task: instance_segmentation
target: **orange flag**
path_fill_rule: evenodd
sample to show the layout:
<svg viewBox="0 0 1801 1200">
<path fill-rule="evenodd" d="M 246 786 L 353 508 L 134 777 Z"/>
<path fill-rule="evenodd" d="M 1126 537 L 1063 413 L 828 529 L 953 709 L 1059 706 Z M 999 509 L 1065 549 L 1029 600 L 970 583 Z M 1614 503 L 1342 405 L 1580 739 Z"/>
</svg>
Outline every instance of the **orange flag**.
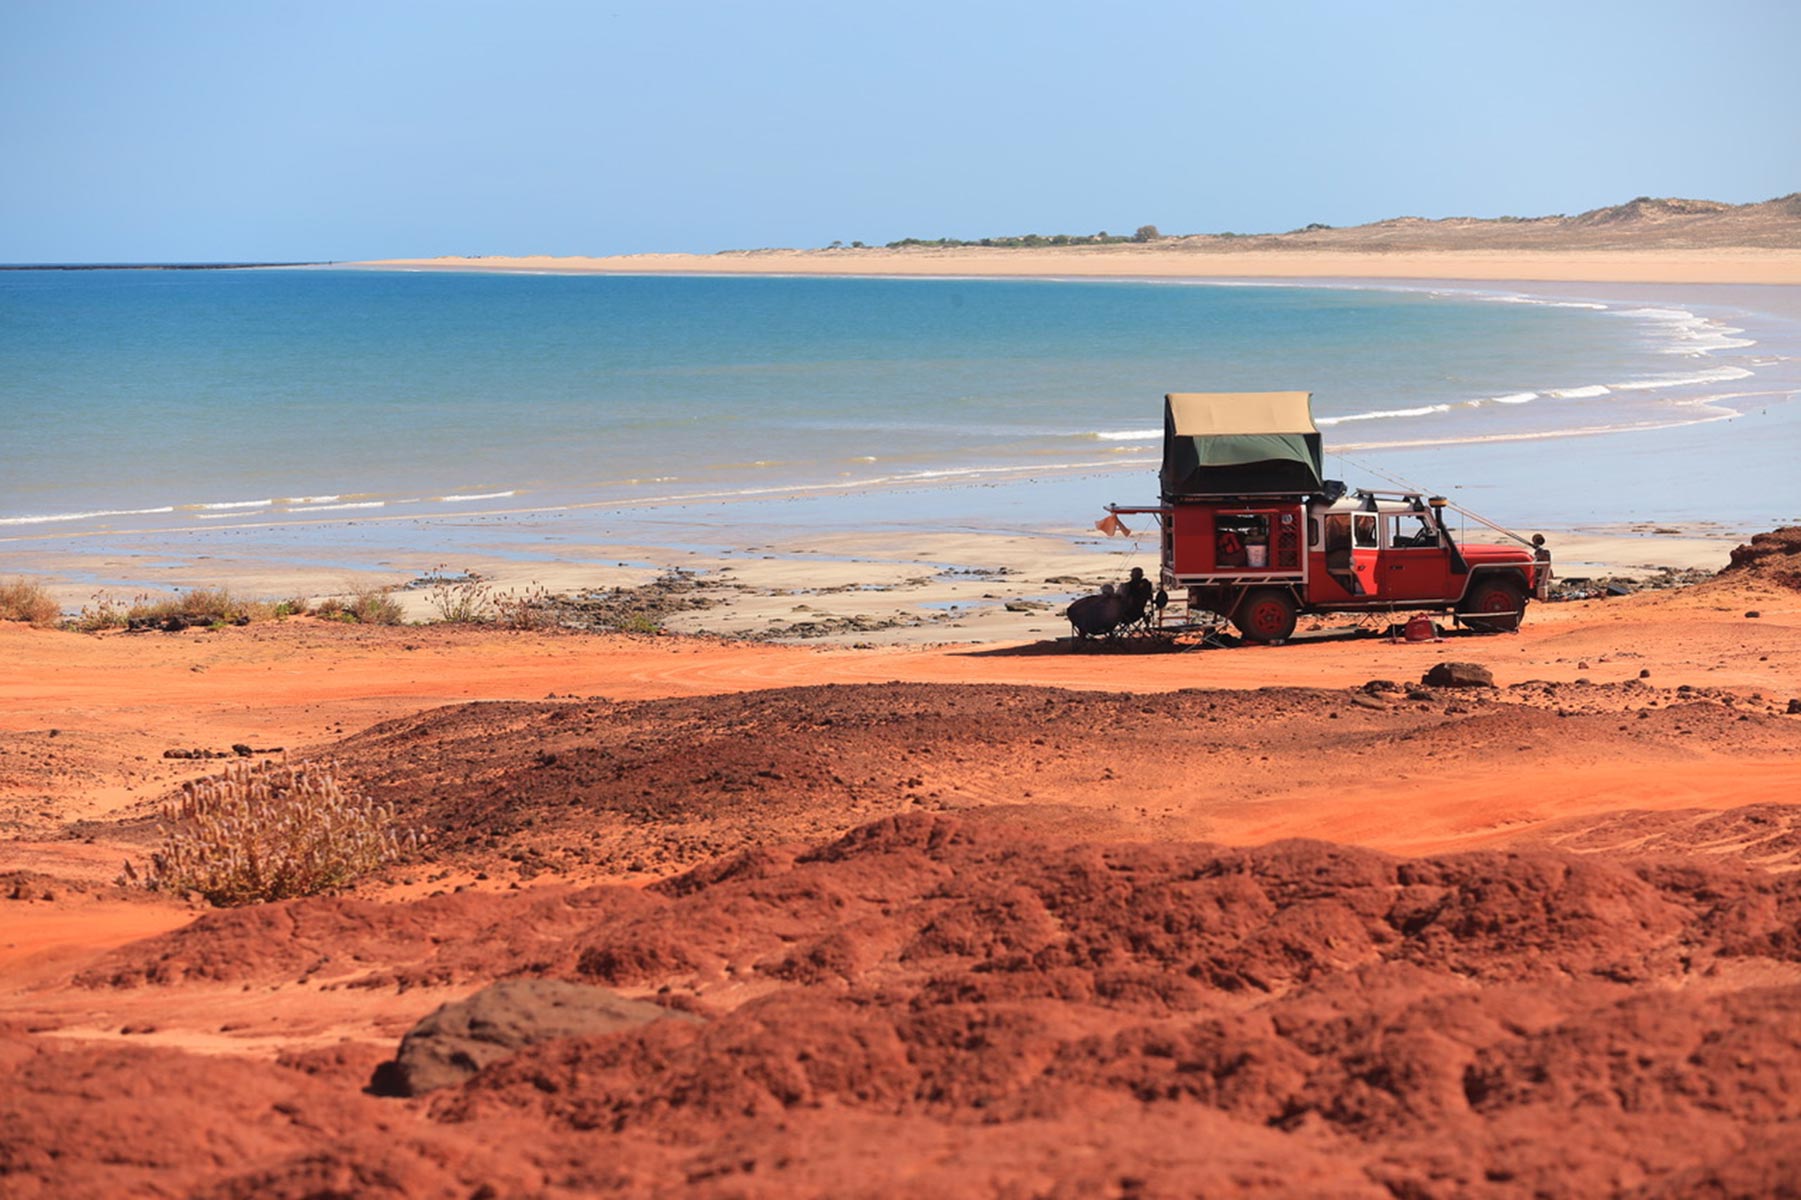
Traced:
<svg viewBox="0 0 1801 1200">
<path fill-rule="evenodd" d="M 1096 523 L 1096 529 L 1110 536 L 1130 536 L 1131 532 L 1115 514 L 1110 514 Z"/>
</svg>

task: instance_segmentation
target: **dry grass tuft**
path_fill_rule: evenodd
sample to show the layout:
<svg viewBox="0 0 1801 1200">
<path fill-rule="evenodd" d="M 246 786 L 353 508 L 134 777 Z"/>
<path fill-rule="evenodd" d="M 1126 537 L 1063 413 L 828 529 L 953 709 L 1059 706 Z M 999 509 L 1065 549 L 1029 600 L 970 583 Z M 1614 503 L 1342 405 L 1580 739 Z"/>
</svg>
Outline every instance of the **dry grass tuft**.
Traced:
<svg viewBox="0 0 1801 1200">
<path fill-rule="evenodd" d="M 320 601 L 311 610 L 313 614 L 324 619 L 374 625 L 396 625 L 404 623 L 405 615 L 403 607 L 390 593 L 390 589 L 378 585 L 356 589 L 346 597 L 330 597 Z"/>
<path fill-rule="evenodd" d="M 43 585 L 23 577 L 0 583 L 0 620 L 26 622 L 34 626 L 48 626 L 56 624 L 61 619 L 61 609 Z"/>
<path fill-rule="evenodd" d="M 534 581 L 520 589 L 503 591 L 494 596 L 493 603 L 502 627 L 518 631 L 531 631 L 545 628 L 555 624 L 556 612 L 551 595 L 541 584 Z"/>
<path fill-rule="evenodd" d="M 264 763 L 240 764 L 215 777 L 184 784 L 181 800 L 164 805 L 165 837 L 143 882 L 152 889 L 181 893 L 196 892 L 215 905 L 228 906 L 292 898 L 336 890 L 419 845 L 418 833 L 400 830 L 394 810 L 344 788 L 334 763 Z M 127 862 L 125 876 L 134 881 L 138 875 Z"/>
<path fill-rule="evenodd" d="M 441 565 L 421 578 L 420 582 L 428 587 L 427 601 L 436 614 L 439 622 L 451 624 L 481 624 L 493 620 L 495 613 L 492 587 L 474 572 L 466 571 L 460 576 L 444 575 L 445 566 Z"/>
</svg>

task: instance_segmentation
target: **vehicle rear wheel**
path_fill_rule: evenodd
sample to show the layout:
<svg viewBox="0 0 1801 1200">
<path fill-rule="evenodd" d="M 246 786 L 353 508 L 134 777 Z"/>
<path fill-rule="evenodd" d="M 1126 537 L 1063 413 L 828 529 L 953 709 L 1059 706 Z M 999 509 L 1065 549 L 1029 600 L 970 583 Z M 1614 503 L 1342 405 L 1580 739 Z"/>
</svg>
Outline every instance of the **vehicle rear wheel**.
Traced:
<svg viewBox="0 0 1801 1200">
<path fill-rule="evenodd" d="M 1523 617 L 1526 600 L 1524 590 L 1516 583 L 1507 579 L 1489 579 L 1474 583 L 1458 610 L 1463 625 L 1481 632 L 1509 632 L 1517 630 Z"/>
<path fill-rule="evenodd" d="M 1260 588 L 1250 592 L 1242 599 L 1232 620 L 1246 640 L 1266 644 L 1283 641 L 1293 633 L 1296 623 L 1297 604 L 1291 594 L 1275 588 Z"/>
</svg>

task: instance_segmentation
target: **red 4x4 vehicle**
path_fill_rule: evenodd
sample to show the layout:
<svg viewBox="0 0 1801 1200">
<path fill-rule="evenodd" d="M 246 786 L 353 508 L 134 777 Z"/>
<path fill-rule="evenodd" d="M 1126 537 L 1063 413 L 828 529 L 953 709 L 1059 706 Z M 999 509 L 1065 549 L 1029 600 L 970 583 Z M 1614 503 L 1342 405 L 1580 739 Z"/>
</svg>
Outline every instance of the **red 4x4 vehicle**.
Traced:
<svg viewBox="0 0 1801 1200">
<path fill-rule="evenodd" d="M 1517 629 L 1530 597 L 1544 595 L 1551 577 L 1550 558 L 1540 538 L 1514 545 L 1458 543 L 1445 523 L 1446 501 L 1408 492 L 1346 491 L 1321 477 L 1321 439 L 1309 413 L 1309 393 L 1172 394 L 1166 397 L 1162 503 L 1153 507 L 1110 507 L 1115 514 L 1155 514 L 1161 525 L 1162 586 L 1172 594 L 1185 589 L 1190 612 L 1209 611 L 1227 618 L 1249 641 L 1278 642 L 1292 635 L 1298 613 L 1448 610 L 1473 629 Z"/>
</svg>

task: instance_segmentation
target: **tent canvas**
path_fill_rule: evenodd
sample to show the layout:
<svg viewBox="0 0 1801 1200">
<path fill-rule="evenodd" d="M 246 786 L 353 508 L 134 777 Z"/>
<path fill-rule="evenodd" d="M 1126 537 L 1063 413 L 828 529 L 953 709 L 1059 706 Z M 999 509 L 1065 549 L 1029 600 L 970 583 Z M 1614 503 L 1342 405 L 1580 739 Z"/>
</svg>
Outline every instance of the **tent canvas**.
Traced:
<svg viewBox="0 0 1801 1200">
<path fill-rule="evenodd" d="M 1161 483 L 1164 496 L 1317 492 L 1323 485 L 1322 438 L 1310 415 L 1310 392 L 1266 392 L 1262 393 L 1173 393 L 1166 395 L 1165 429 Z"/>
</svg>

